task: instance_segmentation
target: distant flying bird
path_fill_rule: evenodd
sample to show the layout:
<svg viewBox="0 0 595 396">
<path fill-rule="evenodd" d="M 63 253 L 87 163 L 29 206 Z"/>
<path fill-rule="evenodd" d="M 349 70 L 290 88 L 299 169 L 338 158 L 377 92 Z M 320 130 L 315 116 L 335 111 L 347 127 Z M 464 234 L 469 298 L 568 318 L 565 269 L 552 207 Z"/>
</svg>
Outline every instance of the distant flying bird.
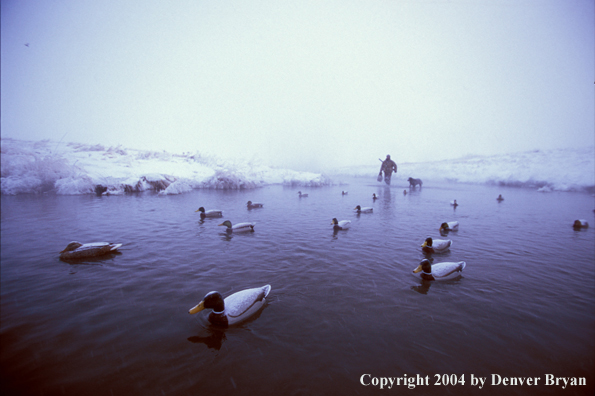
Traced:
<svg viewBox="0 0 595 396">
<path fill-rule="evenodd" d="M 24 45 L 28 47 L 29 47 L 29 43 L 25 43 Z"/>
</svg>

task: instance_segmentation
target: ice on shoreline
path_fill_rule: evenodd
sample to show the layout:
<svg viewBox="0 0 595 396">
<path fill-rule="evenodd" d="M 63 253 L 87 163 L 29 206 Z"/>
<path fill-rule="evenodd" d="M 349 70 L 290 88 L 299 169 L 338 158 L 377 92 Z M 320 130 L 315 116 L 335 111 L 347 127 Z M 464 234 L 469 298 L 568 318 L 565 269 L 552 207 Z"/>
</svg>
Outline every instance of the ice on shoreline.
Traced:
<svg viewBox="0 0 595 396">
<path fill-rule="evenodd" d="M 46 140 L 35 142 L 7 139 L 1 139 L 1 194 L 12 194 L 54 192 L 65 195 L 88 194 L 119 194 L 152 190 L 157 191 L 161 194 L 179 194 L 199 188 L 228 189 L 250 189 L 272 184 L 312 187 L 331 184 L 330 179 L 320 174 L 282 169 L 275 169 L 255 162 L 226 160 L 212 156 L 204 156 L 199 153 L 172 154 L 165 151 L 161 152 L 110 147 L 72 143 L 59 143 Z"/>
<path fill-rule="evenodd" d="M 471 156 L 464 158 L 421 163 L 406 163 L 398 164 L 397 180 L 406 181 L 408 177 L 419 178 L 423 180 L 478 184 L 486 184 L 517 187 L 535 188 L 542 192 L 557 191 L 595 191 L 595 147 L 573 149 L 539 150 L 525 152 L 488 156 Z M 352 167 L 339 169 L 336 174 L 358 176 L 377 175 L 380 165 L 376 165 L 367 167 Z"/>
<path fill-rule="evenodd" d="M 179 154 L 86 144 L 57 142 L 47 140 L 34 142 L 11 139 L 1 139 L 1 194 L 12 194 L 53 192 L 64 195 L 85 194 L 121 194 L 130 192 L 157 191 L 161 194 L 178 194 L 201 188 L 224 189 L 250 189 L 272 184 L 280 184 L 298 187 L 316 187 L 334 184 L 331 178 L 322 174 L 273 168 L 254 161 L 230 160 L 203 155 L 199 152 Z M 595 191 L 595 168 L 594 147 L 589 148 L 536 151 L 483 157 L 477 156 L 458 159 L 421 163 L 398 163 L 398 173 L 392 180 L 404 184 L 409 176 L 426 180 L 466 183 L 491 184 L 534 188 L 544 192 L 551 191 Z M 379 169 L 379 164 L 336 169 L 333 178 L 339 178 L 343 175 L 375 178 Z"/>
</svg>

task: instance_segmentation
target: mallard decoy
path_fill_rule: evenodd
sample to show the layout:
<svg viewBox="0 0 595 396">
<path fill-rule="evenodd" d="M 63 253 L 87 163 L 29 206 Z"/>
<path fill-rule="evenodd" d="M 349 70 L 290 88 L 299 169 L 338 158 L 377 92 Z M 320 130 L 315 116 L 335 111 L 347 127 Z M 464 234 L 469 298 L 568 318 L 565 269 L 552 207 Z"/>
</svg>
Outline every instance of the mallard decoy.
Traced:
<svg viewBox="0 0 595 396">
<path fill-rule="evenodd" d="M 266 298 L 270 292 L 272 286 L 266 285 L 261 287 L 243 290 L 235 293 L 229 296 L 224 299 L 220 293 L 216 291 L 209 292 L 199 304 L 189 310 L 189 314 L 194 314 L 206 309 L 213 309 L 208 318 L 209 322 L 215 325 L 226 327 L 239 323 L 248 319 L 260 310 L 266 302 Z"/>
<path fill-rule="evenodd" d="M 583 228 L 588 228 L 589 226 L 588 222 L 586 220 L 582 219 L 578 219 L 574 221 L 573 226 L 573 227 L 578 229 Z"/>
<path fill-rule="evenodd" d="M 351 221 L 347 220 L 338 221 L 336 218 L 333 218 L 331 224 L 333 225 L 333 229 L 336 231 L 342 230 L 346 230 L 350 227 L 351 223 Z"/>
<path fill-rule="evenodd" d="M 200 215 L 201 219 L 208 218 L 218 218 L 223 216 L 223 215 L 222 211 L 218 210 L 213 210 L 205 211 L 205 207 L 200 207 L 199 209 L 194 212 L 200 212 Z"/>
<path fill-rule="evenodd" d="M 373 212 L 373 208 L 369 207 L 363 207 L 363 208 L 359 205 L 357 205 L 354 209 L 358 214 L 363 213 L 371 213 Z"/>
<path fill-rule="evenodd" d="M 497 201 L 500 202 L 504 200 L 504 199 L 501 194 L 497 197 Z"/>
<path fill-rule="evenodd" d="M 234 225 L 228 220 L 227 220 L 222 223 L 218 225 L 227 227 L 225 231 L 232 232 L 247 232 L 254 231 L 254 229 L 255 223 L 251 223 L 247 222 L 241 223 Z"/>
<path fill-rule="evenodd" d="M 427 259 L 423 259 L 417 268 L 412 271 L 412 275 L 419 277 L 423 280 L 433 281 L 434 280 L 449 280 L 458 277 L 466 266 L 465 261 L 455 262 L 445 262 L 432 265 Z"/>
<path fill-rule="evenodd" d="M 450 222 L 443 222 L 441 225 L 439 229 L 441 232 L 450 231 L 457 231 L 459 226 L 459 222 L 457 221 L 454 221 Z"/>
<path fill-rule="evenodd" d="M 263 208 L 263 204 L 261 203 L 252 203 L 252 201 L 248 201 L 247 203 L 247 207 L 248 209 Z"/>
<path fill-rule="evenodd" d="M 88 243 L 84 244 L 74 241 L 69 243 L 65 249 L 60 252 L 60 258 L 65 259 L 75 259 L 93 257 L 101 256 L 116 251 L 123 244 L 117 244 L 102 242 Z"/>
<path fill-rule="evenodd" d="M 298 191 L 298 194 L 300 198 L 308 197 L 308 194 L 302 194 L 302 192 L 300 191 Z"/>
<path fill-rule="evenodd" d="M 452 240 L 447 240 L 435 239 L 428 237 L 421 246 L 423 251 L 429 253 L 440 253 L 444 252 L 449 249 L 452 244 Z"/>
</svg>

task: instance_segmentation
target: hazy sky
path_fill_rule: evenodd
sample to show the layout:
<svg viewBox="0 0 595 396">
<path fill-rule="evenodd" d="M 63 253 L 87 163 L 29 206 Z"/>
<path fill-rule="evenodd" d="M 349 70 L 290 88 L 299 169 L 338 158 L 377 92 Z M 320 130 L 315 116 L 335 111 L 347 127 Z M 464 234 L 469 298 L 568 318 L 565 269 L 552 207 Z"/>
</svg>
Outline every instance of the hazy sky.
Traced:
<svg viewBox="0 0 595 396">
<path fill-rule="evenodd" d="M 262 159 L 265 163 L 303 170 L 322 170 L 326 167 L 376 163 L 390 153 L 398 163 L 460 157 L 469 154 L 490 154 L 595 144 L 595 13 L 593 0 L 489 0 L 241 1 L 1 0 L 1 136 L 30 140 L 49 139 L 179 152 L 199 150 L 211 154 Z"/>
</svg>

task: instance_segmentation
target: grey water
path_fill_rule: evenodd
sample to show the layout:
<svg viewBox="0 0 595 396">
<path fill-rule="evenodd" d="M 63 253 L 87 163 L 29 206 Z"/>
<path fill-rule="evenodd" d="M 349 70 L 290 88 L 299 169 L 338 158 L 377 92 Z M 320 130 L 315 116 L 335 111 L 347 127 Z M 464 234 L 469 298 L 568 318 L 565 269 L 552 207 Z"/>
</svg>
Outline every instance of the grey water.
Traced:
<svg viewBox="0 0 595 396">
<path fill-rule="evenodd" d="M 222 394 L 366 394 L 399 391 L 414 394 L 592 394 L 594 390 L 595 332 L 595 231 L 593 195 L 581 193 L 542 193 L 528 189 L 478 185 L 425 183 L 422 189 L 411 190 L 397 183 L 390 187 L 365 179 L 349 179 L 348 185 L 314 188 L 274 186 L 242 191 L 199 190 L 174 196 L 145 193 L 116 196 L 78 196 L 26 195 L 1 197 L 1 394 L 171 395 Z M 205 312 L 190 316 L 187 311 L 213 289 L 225 294 L 267 284 L 273 286 L 266 305 L 252 320 L 226 330 L 210 327 Z M 431 255 L 432 262 L 465 261 L 467 265 L 461 277 L 447 282 L 422 282 L 410 273 L 425 256 L 419 247 L 426 237 L 453 239 L 449 253 Z M 83 242 L 105 241 L 123 244 L 119 254 L 78 262 L 61 262 L 58 253 L 72 240 Z M 228 235 L 218 225 L 223 219 L 199 219 L 198 207 L 224 210 L 224 220 L 256 222 L 255 233 Z M 430 383 L 381 389 L 372 383 L 375 377 L 428 377 Z M 537 385 L 491 385 L 492 374 L 508 377 L 541 377 Z M 586 379 L 586 386 L 545 385 L 545 375 Z M 460 230 L 442 237 L 437 229 L 442 221 L 460 222 Z M 333 232 L 331 218 L 352 221 L 350 230 Z M 572 226 L 574 219 L 587 219 L 592 227 L 576 231 Z M 356 215 L 352 209 L 357 205 L 374 207 L 372 214 Z M 482 390 L 470 382 L 471 376 L 488 378 Z M 246 210 L 247 200 L 265 203 L 262 209 Z M 436 384 L 445 376 L 455 375 L 457 384 Z M 298 198 L 297 189 L 309 194 L 308 198 Z M 448 203 L 455 198 L 460 205 L 454 208 Z M 495 200 L 499 193 L 506 199 L 500 203 Z"/>
</svg>

